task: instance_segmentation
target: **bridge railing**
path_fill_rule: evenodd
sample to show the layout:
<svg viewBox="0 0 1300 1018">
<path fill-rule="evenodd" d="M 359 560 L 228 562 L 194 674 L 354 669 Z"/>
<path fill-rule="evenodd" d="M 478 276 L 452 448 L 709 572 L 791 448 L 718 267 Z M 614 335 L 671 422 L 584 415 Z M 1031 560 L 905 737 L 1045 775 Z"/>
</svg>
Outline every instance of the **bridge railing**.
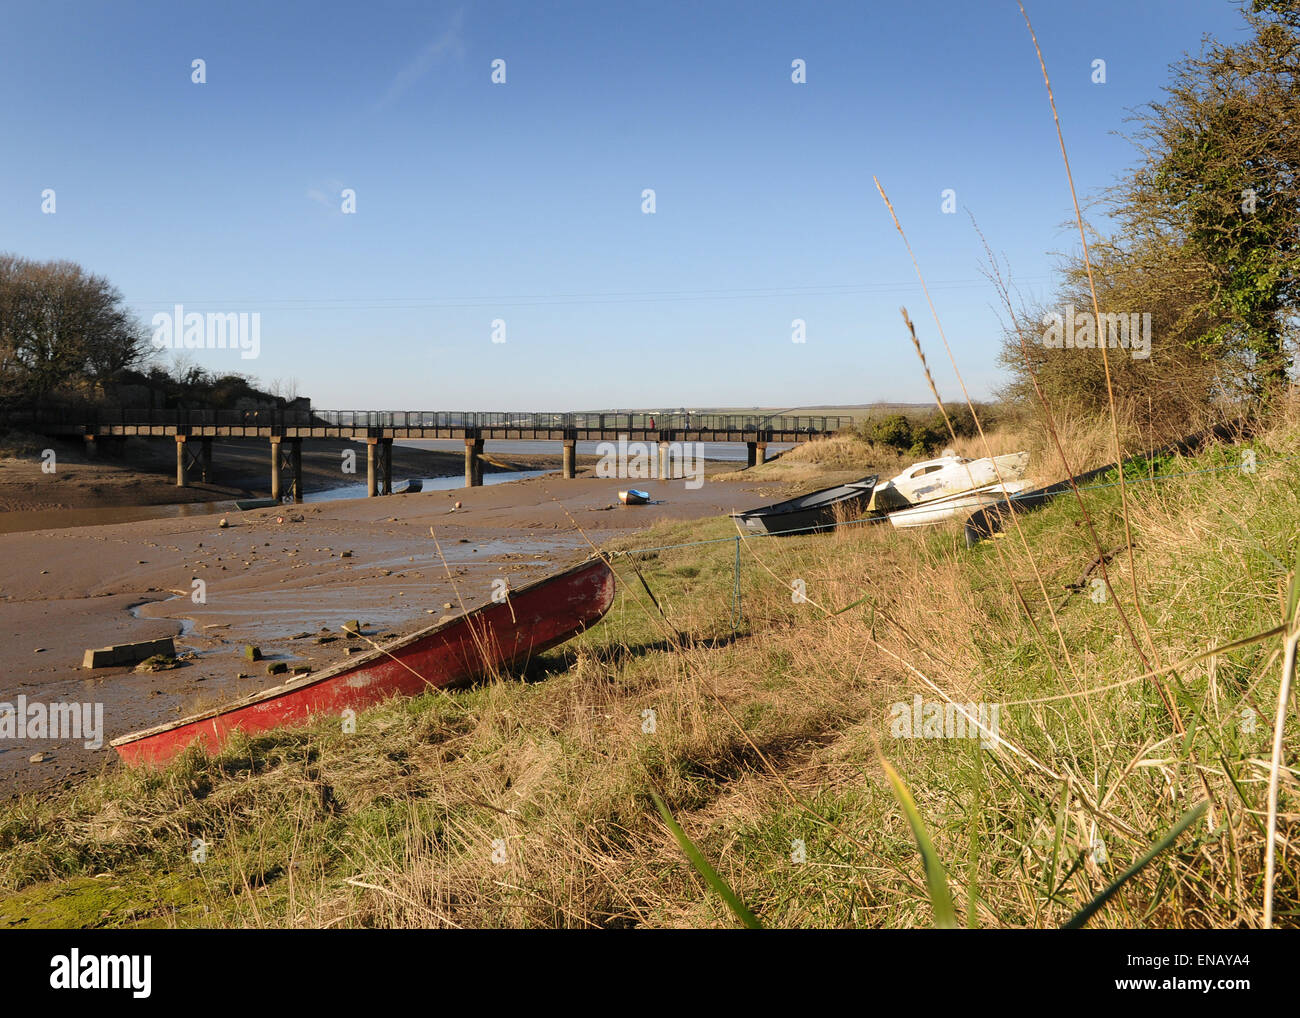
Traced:
<svg viewBox="0 0 1300 1018">
<path fill-rule="evenodd" d="M 266 409 L 233 410 L 179 409 L 45 408 L 0 413 L 0 422 L 12 427 L 74 426 L 252 427 L 301 428 L 318 427 L 363 428 L 486 429 L 527 431 L 590 430 L 610 431 L 797 432 L 813 434 L 831 433 L 852 426 L 853 418 L 841 416 L 756 415 L 628 412 L 580 412 L 380 411 L 352 410 Z"/>
</svg>

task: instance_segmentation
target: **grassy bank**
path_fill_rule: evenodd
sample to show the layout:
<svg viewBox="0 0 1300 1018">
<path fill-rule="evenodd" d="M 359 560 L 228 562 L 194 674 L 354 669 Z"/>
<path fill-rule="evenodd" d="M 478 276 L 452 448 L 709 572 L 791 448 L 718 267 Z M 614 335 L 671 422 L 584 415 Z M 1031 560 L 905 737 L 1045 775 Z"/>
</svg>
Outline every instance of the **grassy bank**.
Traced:
<svg viewBox="0 0 1300 1018">
<path fill-rule="evenodd" d="M 360 715 L 355 735 L 330 722 L 236 741 L 216 760 L 193 753 L 160 775 L 113 771 L 54 797 L 0 807 L 0 925 L 657 926 L 735 925 L 736 918 L 686 861 L 650 798 L 660 793 L 695 844 L 766 926 L 927 927 L 935 918 L 914 836 L 882 771 L 882 756 L 902 775 L 929 830 L 963 924 L 988 927 L 1057 926 L 1103 890 L 1199 800 L 1212 809 L 1092 918 L 1091 926 L 1256 926 L 1261 923 L 1267 782 L 1281 662 L 1277 635 L 1143 680 L 1144 673 L 1280 625 L 1295 559 L 1300 427 L 1289 420 L 1255 442 L 1258 471 L 1239 471 L 1240 450 L 1217 448 L 1161 464 L 1171 478 L 1127 489 L 1134 551 L 1130 565 L 1117 486 L 1086 491 L 1083 507 L 1066 498 L 968 552 L 957 526 L 905 533 L 883 525 L 738 545 L 729 519 L 666 525 L 610 546 L 620 581 L 616 604 L 599 627 L 536 662 L 524 681 L 509 676 L 466 691 L 391 702 Z M 1000 743 L 982 749 L 977 738 L 897 738 L 896 718 L 916 697 L 998 706 Z M 1295 712 L 1289 711 L 1281 780 L 1275 921 L 1297 926 Z M 760 469 L 807 488 L 840 472 L 888 471 L 877 450 L 843 439 L 798 450 Z M 1082 427 L 1068 439 L 1082 458 L 1098 434 Z M 1042 441 L 1034 436 L 1000 435 L 1007 448 Z M 635 561 L 662 610 L 654 607 L 632 565 Z M 1108 557 L 1103 577 L 1091 531 Z"/>
</svg>

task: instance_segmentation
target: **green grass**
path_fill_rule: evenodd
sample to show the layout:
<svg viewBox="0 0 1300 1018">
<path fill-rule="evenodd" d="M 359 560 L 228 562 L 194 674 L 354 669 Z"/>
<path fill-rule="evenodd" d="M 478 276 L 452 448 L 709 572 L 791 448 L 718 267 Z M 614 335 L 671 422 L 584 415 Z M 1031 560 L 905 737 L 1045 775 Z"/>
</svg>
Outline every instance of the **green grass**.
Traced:
<svg viewBox="0 0 1300 1018">
<path fill-rule="evenodd" d="M 1128 681 L 1148 668 L 1123 632 L 1115 603 L 1069 588 L 1097 553 L 1070 495 L 1020 521 L 1031 555 L 1015 531 L 966 551 L 959 526 L 905 534 L 879 527 L 748 543 L 741 549 L 741 617 L 734 627 L 735 542 L 730 519 L 662 525 L 611 544 L 611 551 L 689 544 L 634 556 L 664 615 L 654 609 L 626 555 L 614 558 L 620 581 L 615 605 L 602 624 L 536 662 L 528 679 L 387 703 L 361 715 L 355 736 L 326 723 L 238 740 L 214 761 L 194 753 L 160 775 L 113 771 L 52 799 L 19 801 L 0 808 L 0 925 L 628 926 L 735 925 L 734 911 L 668 832 L 650 793 L 656 791 L 715 875 L 766 927 L 1013 926 L 1060 926 L 1112 887 L 1089 926 L 1258 926 L 1262 884 L 1262 801 L 1278 678 L 1277 638 L 1241 647 L 1160 677 L 1187 731 L 1177 734 L 1154 680 Z M 1085 505 L 1109 560 L 1112 586 L 1150 662 L 1170 663 L 1278 625 L 1296 548 L 1297 436 L 1283 432 L 1260 446 L 1258 472 L 1204 470 L 1240 459 L 1230 448 L 1161 464 L 1172 479 L 1129 486 L 1141 613 L 1134 604 L 1117 486 L 1085 492 Z M 971 739 L 893 739 L 890 705 L 939 696 L 888 650 L 960 702 L 1000 703 L 1000 732 L 1018 752 L 983 750 Z M 1214 793 L 1213 823 L 1196 824 L 1120 886 L 1115 886 L 1206 792 Z M 1277 923 L 1297 926 L 1297 858 L 1289 848 L 1278 853 Z M 1295 841 L 1294 780 L 1283 779 L 1280 827 Z M 915 804 L 910 816 L 880 764 L 883 753 Z M 1295 767 L 1295 714 L 1287 720 L 1287 766 Z M 938 896 L 934 864 L 943 866 L 950 903 Z M 209 845 L 204 863 L 189 860 L 194 837 Z M 805 581 L 809 603 L 791 599 L 793 580 Z"/>
</svg>

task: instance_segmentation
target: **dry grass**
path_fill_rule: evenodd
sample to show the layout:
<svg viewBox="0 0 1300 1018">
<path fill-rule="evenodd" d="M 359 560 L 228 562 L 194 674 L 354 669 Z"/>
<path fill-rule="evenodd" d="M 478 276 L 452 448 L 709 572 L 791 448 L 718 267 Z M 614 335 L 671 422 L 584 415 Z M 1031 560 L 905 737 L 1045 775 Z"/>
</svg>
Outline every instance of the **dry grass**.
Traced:
<svg viewBox="0 0 1300 1018">
<path fill-rule="evenodd" d="M 533 670 L 543 682 L 496 681 L 472 691 L 393 702 L 363 714 L 355 736 L 327 724 L 248 739 L 212 762 L 196 755 L 159 777 L 117 773 L 53 801 L 20 803 L 0 813 L 0 920 L 79 900 L 78 880 L 106 871 L 130 899 L 91 924 L 593 927 L 730 925 L 735 921 L 685 862 L 648 801 L 657 789 L 714 865 L 769 926 L 916 926 L 933 921 L 910 831 L 878 769 L 881 749 L 909 783 L 960 904 L 978 926 L 1058 925 L 1147 847 L 1202 792 L 1197 770 L 1215 793 L 1214 816 L 1123 891 L 1093 925 L 1259 926 L 1270 702 L 1277 694 L 1276 641 L 1253 645 L 1179 670 L 1178 705 L 1194 735 L 1184 746 L 1148 684 L 1129 681 L 1142 670 L 1130 646 L 1118 641 L 1113 607 L 1069 589 L 1092 556 L 1075 508 L 1065 501 L 1022 522 L 1056 611 L 1054 624 L 1013 536 L 966 552 L 954 527 L 903 533 L 881 526 L 741 545 L 742 620 L 732 636 L 734 542 L 643 555 L 642 568 L 674 629 L 689 638 L 679 647 L 623 562 L 617 603 L 604 624 Z M 1300 478 L 1289 424 L 1263 440 L 1259 475 L 1201 474 L 1134 488 L 1132 517 L 1149 625 L 1166 662 L 1276 625 Z M 967 740 L 893 738 L 891 706 L 914 697 L 1001 704 L 1002 747 L 989 751 Z M 1294 750 L 1282 772 L 1277 922 L 1298 923 Z M 729 520 L 661 527 L 637 546 L 734 535 Z M 1114 488 L 1085 493 L 1105 539 L 1122 541 Z M 1191 470 L 1234 460 L 1229 450 L 1175 466 Z M 194 837 L 209 845 L 204 864 L 186 860 Z M 1082 427 L 1070 433 L 1081 458 L 1092 440 Z M 1118 590 L 1129 580 L 1119 559 L 1112 565 Z M 1244 710 L 1254 710 L 1255 732 L 1243 730 Z M 808 862 L 791 862 L 800 841 Z M 791 596 L 799 579 L 808 601 Z"/>
<path fill-rule="evenodd" d="M 919 458 L 850 434 L 843 434 L 802 444 L 761 466 L 712 475 L 711 480 L 741 482 L 760 480 L 785 482 L 791 486 L 811 487 L 814 483 L 827 485 L 875 472 L 883 479 L 896 475 Z M 987 432 L 987 448 L 980 436 L 960 437 L 948 445 L 958 455 L 972 459 L 1028 450 L 1030 454 L 1029 476 L 1045 484 L 1063 479 L 1066 473 L 1057 450 L 1047 431 L 1034 423 L 1006 423 Z M 1057 426 L 1070 466 L 1077 473 L 1113 461 L 1109 423 L 1066 416 L 1057 418 Z M 1138 450 L 1144 447 L 1143 437 L 1131 426 L 1121 432 L 1126 449 Z"/>
<path fill-rule="evenodd" d="M 759 480 L 780 481 L 795 485 L 816 481 L 831 484 L 839 480 L 860 477 L 873 472 L 886 476 L 894 474 L 910 461 L 893 450 L 861 439 L 854 435 L 840 434 L 798 445 L 760 466 L 714 475 L 711 480 L 742 482 Z"/>
</svg>

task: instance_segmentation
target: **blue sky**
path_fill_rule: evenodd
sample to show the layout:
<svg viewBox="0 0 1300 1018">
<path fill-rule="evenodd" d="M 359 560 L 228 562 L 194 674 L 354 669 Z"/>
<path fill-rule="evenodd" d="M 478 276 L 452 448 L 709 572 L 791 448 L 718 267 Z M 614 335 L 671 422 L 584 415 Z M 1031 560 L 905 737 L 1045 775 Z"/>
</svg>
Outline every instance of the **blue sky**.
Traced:
<svg viewBox="0 0 1300 1018">
<path fill-rule="evenodd" d="M 968 385 L 979 396 L 998 385 L 999 310 L 969 210 L 1028 297 L 1048 294 L 1057 253 L 1075 248 L 1069 193 L 1034 51 L 1014 0 L 823 3 L 58 3 L 9 0 L 0 34 L 0 132 L 0 248 L 31 258 L 70 258 L 113 281 L 146 322 L 159 310 L 261 313 L 261 356 L 202 350 L 192 358 L 206 368 L 295 382 L 320 408 L 575 409 L 606 407 L 799 406 L 929 398 L 897 309 L 907 304 L 947 397 L 957 390 L 905 252 L 871 181 L 879 175 L 907 229 Z M 1243 20 L 1228 0 L 1031 0 L 1027 5 L 1045 52 L 1081 197 L 1096 193 L 1135 159 L 1123 132 L 1129 110 L 1157 97 L 1172 62 L 1207 34 L 1237 39 Z M 943 189 L 956 190 L 958 214 L 941 213 Z M 806 61 L 806 84 L 791 82 L 792 60 Z M 341 212 L 343 188 L 355 190 L 356 214 Z M 791 342 L 793 319 L 806 321 L 806 343 Z M 192 60 L 206 61 L 206 83 L 192 83 Z M 656 213 L 642 213 L 644 188 L 655 189 Z M 1106 84 L 1091 82 L 1096 58 L 1106 60 Z M 505 60 L 506 83 L 491 82 L 493 60 Z M 42 213 L 43 190 L 56 191 L 56 213 Z M 492 342 L 492 320 L 505 321 L 505 343 Z"/>
</svg>

